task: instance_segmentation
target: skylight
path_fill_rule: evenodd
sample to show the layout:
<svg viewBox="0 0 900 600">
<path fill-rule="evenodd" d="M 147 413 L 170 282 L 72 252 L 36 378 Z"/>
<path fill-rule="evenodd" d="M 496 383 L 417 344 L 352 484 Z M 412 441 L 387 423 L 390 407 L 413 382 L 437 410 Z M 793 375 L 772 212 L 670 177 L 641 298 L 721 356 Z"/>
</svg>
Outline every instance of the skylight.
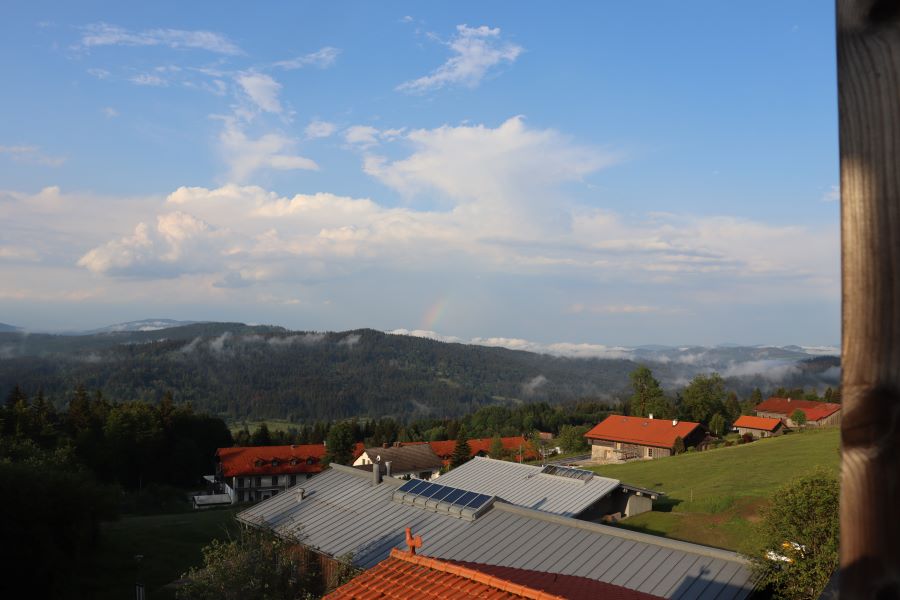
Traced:
<svg viewBox="0 0 900 600">
<path fill-rule="evenodd" d="M 593 478 L 594 473 L 590 471 L 568 467 L 553 465 L 547 465 L 542 468 L 541 473 L 544 474 L 562 477 L 586 482 Z"/>
</svg>

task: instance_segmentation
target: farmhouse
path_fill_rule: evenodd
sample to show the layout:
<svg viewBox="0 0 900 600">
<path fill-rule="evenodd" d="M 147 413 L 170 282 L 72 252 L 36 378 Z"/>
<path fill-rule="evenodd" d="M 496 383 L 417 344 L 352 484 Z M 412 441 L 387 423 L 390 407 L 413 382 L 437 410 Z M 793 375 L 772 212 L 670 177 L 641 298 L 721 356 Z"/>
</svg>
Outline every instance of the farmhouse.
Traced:
<svg viewBox="0 0 900 600">
<path fill-rule="evenodd" d="M 784 429 L 782 421 L 776 418 L 742 415 L 732 424 L 740 435 L 750 434 L 754 437 L 768 437 L 781 435 Z"/>
<path fill-rule="evenodd" d="M 215 480 L 232 499 L 232 502 L 250 502 L 266 499 L 308 478 L 324 469 L 323 459 L 326 452 L 325 444 L 220 448 L 216 452 L 217 462 Z"/>
<path fill-rule="evenodd" d="M 511 458 L 519 462 L 538 459 L 539 455 L 529 441 L 522 436 L 500 437 L 503 452 Z M 480 438 L 467 440 L 471 457 L 482 456 L 490 456 L 492 446 L 494 442 L 494 438 Z M 444 462 L 448 467 L 456 445 L 454 440 L 428 442 L 432 449 Z M 492 458 L 501 458 L 496 456 Z"/>
<path fill-rule="evenodd" d="M 796 410 L 800 410 L 806 414 L 806 426 L 812 426 L 816 427 L 840 425 L 842 408 L 840 404 L 775 397 L 771 397 L 755 407 L 756 416 L 780 419 L 787 427 L 797 427 L 791 417 Z"/>
<path fill-rule="evenodd" d="M 591 471 L 552 465 L 542 467 L 477 457 L 441 476 L 441 484 L 492 496 L 509 503 L 563 516 L 593 520 L 614 515 L 628 517 L 652 510 L 652 501 L 659 496 L 659 492 L 622 484 L 619 480 L 599 476 Z"/>
<path fill-rule="evenodd" d="M 614 415 L 609 417 L 589 431 L 585 435 L 592 447 L 592 459 L 602 461 L 661 458 L 673 454 L 677 437 L 681 437 L 686 447 L 695 446 L 705 438 L 705 432 L 699 423 L 674 420 L 653 419 L 652 414 L 649 418 Z"/>
<path fill-rule="evenodd" d="M 438 477 L 444 464 L 427 443 L 403 445 L 398 444 L 391 446 L 385 444 L 381 447 L 367 448 L 353 461 L 353 466 L 371 472 L 373 463 L 379 465 L 383 475 L 404 479 L 417 479 L 430 480 Z"/>
<path fill-rule="evenodd" d="M 493 496 L 419 480 L 404 481 L 389 477 L 382 478 L 380 468 L 369 472 L 334 464 L 330 468 L 293 489 L 250 507 L 237 515 L 239 522 L 268 530 L 295 543 L 296 552 L 319 564 L 322 573 L 334 573 L 343 556 L 356 568 L 367 570 L 391 556 L 392 548 L 404 549 L 407 527 L 424 540 L 416 555 L 467 565 L 471 563 L 587 578 L 666 598 L 744 599 L 754 590 L 754 579 L 749 561 L 735 553 L 553 514 L 511 504 Z"/>
</svg>

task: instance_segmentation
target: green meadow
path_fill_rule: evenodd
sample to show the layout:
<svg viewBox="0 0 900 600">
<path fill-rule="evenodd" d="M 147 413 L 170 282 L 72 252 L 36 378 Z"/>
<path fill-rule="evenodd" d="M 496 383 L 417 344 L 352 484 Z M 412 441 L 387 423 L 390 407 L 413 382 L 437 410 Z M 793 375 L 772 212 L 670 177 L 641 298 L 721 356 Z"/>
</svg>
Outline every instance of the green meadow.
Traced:
<svg viewBox="0 0 900 600">
<path fill-rule="evenodd" d="M 751 554 L 759 551 L 753 527 L 759 519 L 759 511 L 778 488 L 793 478 L 821 467 L 837 473 L 839 466 L 839 428 L 811 430 L 756 441 L 751 443 L 701 452 L 692 452 L 662 459 L 596 467 L 592 468 L 596 473 L 639 486 L 661 491 L 666 495 L 654 502 L 654 511 L 622 520 L 620 526 L 659 535 Z"/>
</svg>

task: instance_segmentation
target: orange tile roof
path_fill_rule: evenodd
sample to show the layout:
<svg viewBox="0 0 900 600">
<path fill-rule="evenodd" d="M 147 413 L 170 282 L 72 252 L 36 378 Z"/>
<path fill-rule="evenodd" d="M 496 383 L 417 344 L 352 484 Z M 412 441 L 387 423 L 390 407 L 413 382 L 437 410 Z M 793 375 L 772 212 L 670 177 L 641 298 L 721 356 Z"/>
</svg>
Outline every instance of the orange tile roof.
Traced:
<svg viewBox="0 0 900 600">
<path fill-rule="evenodd" d="M 560 586 L 556 583 L 566 576 L 468 563 L 452 562 L 409 553 L 395 548 L 387 559 L 325 596 L 322 600 L 376 600 L 444 599 L 452 600 L 487 599 L 505 600 L 509 599 L 554 600 L 598 598 L 618 600 L 643 600 L 657 597 L 578 577 L 571 577 L 567 579 L 585 581 L 568 581 L 567 589 L 578 595 L 560 594 L 553 589 Z M 519 581 L 536 582 L 536 587 Z M 579 589 L 576 583 L 587 587 Z"/>
<path fill-rule="evenodd" d="M 817 421 L 833 414 L 841 409 L 840 404 L 775 397 L 771 397 L 755 407 L 757 412 L 764 412 L 780 414 L 789 417 L 795 410 L 800 409 L 805 413 L 808 421 Z"/>
<path fill-rule="evenodd" d="M 767 431 L 774 431 L 781 423 L 781 419 L 742 415 L 733 423 L 733 427 L 737 427 L 755 429 Z"/>
<path fill-rule="evenodd" d="M 301 473 L 318 473 L 324 469 L 323 458 L 326 452 L 325 444 L 266 446 L 219 448 L 216 453 L 219 460 L 222 475 L 226 477 L 257 475 L 294 474 Z"/>
<path fill-rule="evenodd" d="M 500 437 L 504 450 L 515 454 L 517 458 L 519 450 L 522 447 L 524 460 L 533 460 L 539 457 L 532 444 L 522 436 Z M 438 441 L 428 442 L 434 452 L 444 460 L 448 461 L 454 452 L 456 440 L 447 440 L 445 441 Z M 481 438 L 467 440 L 470 450 L 471 456 L 475 456 L 480 453 L 485 454 L 489 454 L 493 442 L 493 438 Z"/>
<path fill-rule="evenodd" d="M 612 415 L 586 433 L 585 437 L 591 439 L 598 439 L 657 447 L 672 448 L 677 437 L 684 439 L 700 426 L 699 423 L 683 421 L 672 421 L 664 419 L 649 419 L 649 418 Z"/>
</svg>

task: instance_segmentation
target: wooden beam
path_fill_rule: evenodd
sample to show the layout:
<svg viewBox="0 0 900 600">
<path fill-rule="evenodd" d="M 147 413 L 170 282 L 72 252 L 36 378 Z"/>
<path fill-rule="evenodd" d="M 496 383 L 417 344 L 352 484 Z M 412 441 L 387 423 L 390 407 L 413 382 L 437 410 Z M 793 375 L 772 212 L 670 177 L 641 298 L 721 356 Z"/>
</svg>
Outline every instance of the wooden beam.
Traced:
<svg viewBox="0 0 900 600">
<path fill-rule="evenodd" d="M 900 380 L 900 0 L 837 0 L 837 35 L 842 226 L 842 396 L 841 579 L 841 599 L 900 598 Z"/>
</svg>

